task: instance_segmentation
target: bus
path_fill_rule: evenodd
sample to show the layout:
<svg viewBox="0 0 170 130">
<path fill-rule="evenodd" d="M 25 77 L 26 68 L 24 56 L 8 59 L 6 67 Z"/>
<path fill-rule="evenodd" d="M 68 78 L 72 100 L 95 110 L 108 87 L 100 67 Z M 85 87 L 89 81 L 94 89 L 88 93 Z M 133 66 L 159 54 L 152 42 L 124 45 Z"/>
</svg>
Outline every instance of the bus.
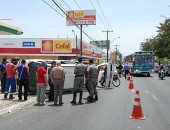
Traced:
<svg viewBox="0 0 170 130">
<path fill-rule="evenodd" d="M 139 51 L 134 53 L 130 55 L 129 54 L 126 58 L 125 56 L 125 61 L 132 64 L 131 70 L 130 74 L 131 72 L 131 75 L 144 75 L 150 77 L 150 74 L 154 69 L 155 56 L 153 52 L 151 51 Z"/>
</svg>

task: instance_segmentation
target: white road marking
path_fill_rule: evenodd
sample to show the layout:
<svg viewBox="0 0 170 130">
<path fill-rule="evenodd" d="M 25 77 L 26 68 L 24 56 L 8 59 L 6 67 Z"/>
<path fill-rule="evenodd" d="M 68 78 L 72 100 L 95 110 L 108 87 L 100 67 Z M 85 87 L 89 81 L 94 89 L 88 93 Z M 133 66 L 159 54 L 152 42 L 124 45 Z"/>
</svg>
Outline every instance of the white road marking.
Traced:
<svg viewBox="0 0 170 130">
<path fill-rule="evenodd" d="M 157 97 L 153 95 L 151 95 L 153 99 L 157 100 L 158 101 Z"/>
<path fill-rule="evenodd" d="M 150 93 L 148 91 L 144 90 L 146 93 Z"/>
<path fill-rule="evenodd" d="M 159 100 L 156 96 L 152 94 L 148 91 L 144 90 L 144 92 L 149 93 L 147 94 L 151 95 L 152 98 L 158 101 Z"/>
</svg>

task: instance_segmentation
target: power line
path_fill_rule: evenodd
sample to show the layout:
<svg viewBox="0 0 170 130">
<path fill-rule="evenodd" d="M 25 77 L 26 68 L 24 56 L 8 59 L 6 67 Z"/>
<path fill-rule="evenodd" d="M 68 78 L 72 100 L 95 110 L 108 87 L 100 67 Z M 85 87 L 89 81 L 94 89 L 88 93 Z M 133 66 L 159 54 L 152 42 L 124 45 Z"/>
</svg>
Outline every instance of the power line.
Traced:
<svg viewBox="0 0 170 130">
<path fill-rule="evenodd" d="M 98 13 L 94 5 L 91 0 L 90 0 L 91 6 L 92 4 L 93 9 L 95 9 L 98 16 L 101 22 L 103 23 L 104 27 L 108 29 L 107 27 Z"/>
<path fill-rule="evenodd" d="M 64 13 L 66 17 L 68 16 L 64 10 L 58 5 L 60 4 L 57 4 L 55 0 L 52 0 L 57 7 Z M 68 17 L 71 22 L 78 28 L 81 30 L 81 29 L 72 19 Z M 82 31 L 85 35 L 93 41 L 93 40 L 86 32 Z"/>
<path fill-rule="evenodd" d="M 75 4 L 81 9 L 81 7 L 79 5 L 76 1 L 77 0 L 74 0 Z"/>
<path fill-rule="evenodd" d="M 44 0 L 42 0 L 43 2 L 51 8 L 60 15 L 65 18 L 66 17 L 59 12 L 53 7 Z"/>
<path fill-rule="evenodd" d="M 76 0 L 73 1 L 76 3 L 76 4 L 80 9 L 81 11 L 82 9 L 78 3 L 76 1 Z M 103 30 L 101 29 L 99 27 L 96 26 L 98 25 L 95 25 L 97 29 L 98 28 L 99 30 Z M 92 29 L 90 30 L 94 32 Z M 89 26 L 86 27 L 89 28 Z"/>
<path fill-rule="evenodd" d="M 63 3 L 71 10 L 72 10 L 70 6 L 69 7 L 68 3 L 63 0 L 60 0 L 64 2 Z"/>
<path fill-rule="evenodd" d="M 96 0 L 99 7 L 106 21 L 110 28 L 111 28 L 111 27 L 103 11 L 98 1 L 99 0 Z"/>
<path fill-rule="evenodd" d="M 111 26 L 106 17 L 104 13 L 100 4 L 98 0 L 96 0 L 99 7 L 105 20 L 109 26 L 109 28 L 113 30 Z M 112 30 L 113 35 L 114 33 Z M 111 38 L 113 39 L 112 36 Z"/>
</svg>

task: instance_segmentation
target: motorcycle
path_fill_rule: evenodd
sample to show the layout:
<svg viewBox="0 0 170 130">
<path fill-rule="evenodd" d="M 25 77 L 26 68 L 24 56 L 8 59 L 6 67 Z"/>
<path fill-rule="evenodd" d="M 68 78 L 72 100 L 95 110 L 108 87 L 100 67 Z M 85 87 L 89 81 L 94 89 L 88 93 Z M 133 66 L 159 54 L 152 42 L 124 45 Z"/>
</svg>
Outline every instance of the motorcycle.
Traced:
<svg viewBox="0 0 170 130">
<path fill-rule="evenodd" d="M 162 68 L 159 72 L 159 77 L 162 81 L 165 77 L 165 72 Z"/>
</svg>

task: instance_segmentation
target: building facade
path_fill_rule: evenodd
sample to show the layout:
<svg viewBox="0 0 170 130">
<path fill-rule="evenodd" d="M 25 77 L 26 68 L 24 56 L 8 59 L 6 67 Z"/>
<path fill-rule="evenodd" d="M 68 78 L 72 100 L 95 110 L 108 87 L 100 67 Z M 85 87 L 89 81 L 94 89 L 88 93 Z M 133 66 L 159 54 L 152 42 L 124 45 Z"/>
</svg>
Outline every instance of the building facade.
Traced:
<svg viewBox="0 0 170 130">
<path fill-rule="evenodd" d="M 77 59 L 77 57 L 80 57 L 80 39 L 70 39 L 66 39 L 48 38 L 0 38 L 0 58 L 6 57 L 10 59 L 12 57 L 18 57 L 21 59 L 43 59 L 62 60 L 66 60 Z M 86 42 L 83 42 L 82 45 L 82 57 L 86 59 L 91 58 L 98 59 L 102 58 L 102 53 L 101 55 L 102 49 L 96 46 Z"/>
</svg>

